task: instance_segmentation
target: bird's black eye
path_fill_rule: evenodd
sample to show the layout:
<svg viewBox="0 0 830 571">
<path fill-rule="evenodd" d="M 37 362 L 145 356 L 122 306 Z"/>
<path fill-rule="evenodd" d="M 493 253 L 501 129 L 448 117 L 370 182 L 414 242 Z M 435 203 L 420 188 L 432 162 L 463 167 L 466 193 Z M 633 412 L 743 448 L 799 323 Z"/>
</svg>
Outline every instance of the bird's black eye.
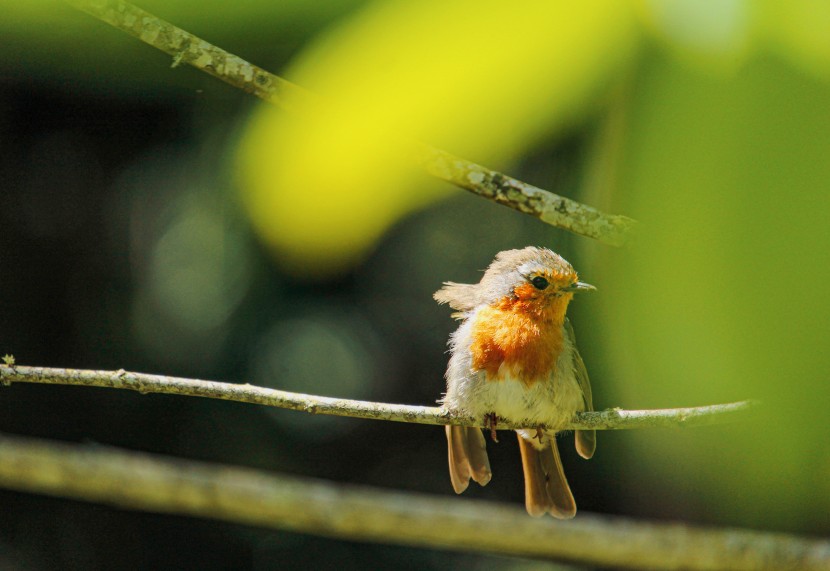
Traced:
<svg viewBox="0 0 830 571">
<path fill-rule="evenodd" d="M 549 284 L 548 280 L 541 276 L 537 276 L 531 279 L 531 283 L 536 289 L 543 290 L 547 288 Z"/>
</svg>

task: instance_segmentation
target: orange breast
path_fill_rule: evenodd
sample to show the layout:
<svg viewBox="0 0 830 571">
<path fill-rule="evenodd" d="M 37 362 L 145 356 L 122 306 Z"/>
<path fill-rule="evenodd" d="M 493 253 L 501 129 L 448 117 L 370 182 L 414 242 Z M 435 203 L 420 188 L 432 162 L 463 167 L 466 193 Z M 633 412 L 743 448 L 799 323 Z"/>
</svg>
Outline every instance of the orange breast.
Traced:
<svg viewBox="0 0 830 571">
<path fill-rule="evenodd" d="M 520 379 L 527 387 L 547 378 L 555 367 L 563 345 L 562 325 L 570 296 L 561 299 L 551 300 L 543 306 L 537 299 L 506 298 L 497 304 L 480 310 L 474 319 L 471 348 L 473 369 L 485 371 L 487 381 L 499 381 L 504 379 L 506 370 L 512 377 Z"/>
</svg>

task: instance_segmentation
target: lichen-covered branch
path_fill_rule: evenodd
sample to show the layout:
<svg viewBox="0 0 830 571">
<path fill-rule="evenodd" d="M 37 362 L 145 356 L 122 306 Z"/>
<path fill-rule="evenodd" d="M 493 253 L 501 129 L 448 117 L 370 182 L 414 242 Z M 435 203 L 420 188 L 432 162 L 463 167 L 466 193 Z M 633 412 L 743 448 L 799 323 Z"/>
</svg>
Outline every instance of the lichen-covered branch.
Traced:
<svg viewBox="0 0 830 571">
<path fill-rule="evenodd" d="M 174 65 L 188 64 L 268 102 L 290 110 L 311 109 L 320 101 L 304 89 L 197 37 L 127 2 L 120 0 L 63 0 L 69 4 L 109 24 L 174 57 Z M 426 145 L 421 145 L 417 154 L 417 160 L 429 174 L 503 205 L 538 218 L 544 222 L 605 243 L 618 246 L 624 243 L 636 223 L 633 219 L 618 215 L 610 215 L 583 204 L 536 187 Z"/>
<path fill-rule="evenodd" d="M 22 383 L 57 384 L 113 388 L 134 390 L 143 394 L 154 393 L 204 397 L 277 407 L 318 414 L 434 425 L 448 425 L 484 426 L 484 419 L 477 419 L 455 414 L 442 408 L 380 403 L 302 394 L 244 384 L 238 384 L 118 371 L 100 371 L 0 365 L 0 380 L 3 384 Z M 636 428 L 697 426 L 728 421 L 751 408 L 754 404 L 749 401 L 735 403 L 676 409 L 646 410 L 610 410 L 580 413 L 568 424 L 567 429 L 619 430 Z M 499 428 L 507 429 L 526 428 L 528 425 L 514 424 L 499 420 Z"/>
<path fill-rule="evenodd" d="M 435 148 L 424 145 L 421 150 L 420 163 L 428 173 L 498 203 L 535 217 L 551 225 L 616 246 L 623 246 L 637 222 L 625 216 L 607 214 L 583 204 L 542 189 Z"/>
<path fill-rule="evenodd" d="M 306 99 L 309 94 L 300 87 L 236 56 L 127 2 L 116 0 L 63 0 L 68 4 L 97 18 L 153 47 L 173 56 L 173 66 L 188 64 L 229 84 L 273 104 L 290 109 L 296 104 Z"/>
<path fill-rule="evenodd" d="M 129 509 L 205 517 L 219 520 L 354 540 L 578 561 L 586 564 L 612 567 L 703 570 L 797 569 L 806 571 L 830 568 L 830 542 L 785 535 L 732 529 L 709 529 L 677 524 L 653 523 L 583 514 L 568 522 L 529 518 L 521 508 L 485 502 L 342 485 L 260 472 L 248 469 L 177 460 L 140 453 L 2 435 L 0 439 L 0 487 L 113 505 Z"/>
</svg>

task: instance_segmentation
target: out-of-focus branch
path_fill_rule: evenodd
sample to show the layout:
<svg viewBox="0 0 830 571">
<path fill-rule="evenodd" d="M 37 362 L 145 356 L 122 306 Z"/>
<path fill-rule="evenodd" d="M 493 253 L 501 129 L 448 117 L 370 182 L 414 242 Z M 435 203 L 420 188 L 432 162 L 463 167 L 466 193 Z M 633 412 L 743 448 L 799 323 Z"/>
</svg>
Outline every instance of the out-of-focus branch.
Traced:
<svg viewBox="0 0 830 571">
<path fill-rule="evenodd" d="M 109 24 L 174 57 L 174 65 L 188 64 L 268 102 L 290 110 L 309 110 L 320 103 L 318 99 L 302 88 L 197 37 L 127 2 L 120 0 L 64 0 L 69 4 Z M 417 145 L 416 160 L 430 174 L 490 200 L 538 218 L 544 222 L 605 243 L 618 246 L 623 244 L 636 224 L 634 220 L 623 216 L 604 213 L 594 208 L 528 184 L 427 145 Z"/>
<path fill-rule="evenodd" d="M 0 436 L 0 486 L 17 490 L 103 503 L 130 509 L 187 515 L 354 540 L 579 561 L 583 563 L 614 567 L 703 570 L 826 569 L 830 566 L 830 542 L 769 533 L 697 528 L 679 524 L 660 524 L 583 514 L 566 523 L 547 518 L 539 520 L 528 517 L 523 509 L 491 503 L 341 485 L 272 474 L 247 469 L 170 459 L 100 447 L 61 444 L 26 438 Z"/>
<path fill-rule="evenodd" d="M 0 365 L 0 382 L 7 384 L 15 382 L 89 386 L 135 390 L 143 394 L 156 393 L 204 397 L 263 405 L 321 414 L 368 419 L 436 425 L 448 425 L 483 426 L 483 420 L 457 415 L 441 408 L 369 402 L 295 393 L 244 384 L 238 384 L 118 371 L 100 371 Z M 643 410 L 610 410 L 580 413 L 568 424 L 556 428 L 573 429 L 616 430 L 638 428 L 696 426 L 731 421 L 738 414 L 748 411 L 754 405 L 750 400 L 734 403 L 675 409 Z M 498 427 L 504 429 L 527 428 L 528 426 L 499 420 Z"/>
</svg>

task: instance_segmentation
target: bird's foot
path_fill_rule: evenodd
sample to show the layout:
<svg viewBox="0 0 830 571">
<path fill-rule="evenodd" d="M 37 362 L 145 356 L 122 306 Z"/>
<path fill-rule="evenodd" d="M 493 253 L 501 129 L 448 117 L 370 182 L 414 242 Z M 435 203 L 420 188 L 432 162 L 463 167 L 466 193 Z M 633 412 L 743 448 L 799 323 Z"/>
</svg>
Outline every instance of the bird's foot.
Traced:
<svg viewBox="0 0 830 571">
<path fill-rule="evenodd" d="M 497 422 L 498 416 L 494 413 L 490 413 L 485 416 L 485 421 L 486 427 L 490 429 L 490 434 L 492 442 L 498 443 L 497 432 Z"/>
</svg>

